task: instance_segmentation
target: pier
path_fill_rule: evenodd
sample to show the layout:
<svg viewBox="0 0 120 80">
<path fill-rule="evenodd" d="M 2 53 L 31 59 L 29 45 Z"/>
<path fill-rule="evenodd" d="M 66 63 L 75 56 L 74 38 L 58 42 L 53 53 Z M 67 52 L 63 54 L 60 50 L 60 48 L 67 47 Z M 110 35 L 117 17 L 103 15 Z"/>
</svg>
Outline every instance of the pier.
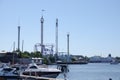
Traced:
<svg viewBox="0 0 120 80">
<path fill-rule="evenodd" d="M 51 78 L 44 77 L 34 76 L 20 75 L 22 76 L 20 76 L 22 80 L 65 80 L 63 79 Z"/>
<path fill-rule="evenodd" d="M 13 80 L 11 79 L 16 80 L 65 80 L 63 79 L 51 78 L 44 77 L 34 76 L 22 75 L 21 75 L 17 78 L 11 78 L 13 77 L 9 78 L 0 77 L 0 80 Z"/>
</svg>

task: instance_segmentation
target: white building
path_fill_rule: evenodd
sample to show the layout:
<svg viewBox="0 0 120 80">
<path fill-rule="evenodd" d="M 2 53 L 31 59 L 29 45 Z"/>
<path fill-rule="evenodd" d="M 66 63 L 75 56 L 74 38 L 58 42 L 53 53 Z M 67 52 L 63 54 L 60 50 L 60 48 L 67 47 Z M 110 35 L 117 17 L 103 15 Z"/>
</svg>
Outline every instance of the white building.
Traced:
<svg viewBox="0 0 120 80">
<path fill-rule="evenodd" d="M 107 55 L 109 56 L 107 57 L 95 56 L 91 57 L 89 61 L 94 63 L 99 62 L 106 63 L 110 63 L 114 58 L 110 56 L 112 55 Z"/>
<path fill-rule="evenodd" d="M 97 63 L 95 62 L 101 62 L 102 57 L 98 56 L 92 56 L 94 57 L 90 57 L 89 62 Z"/>
</svg>

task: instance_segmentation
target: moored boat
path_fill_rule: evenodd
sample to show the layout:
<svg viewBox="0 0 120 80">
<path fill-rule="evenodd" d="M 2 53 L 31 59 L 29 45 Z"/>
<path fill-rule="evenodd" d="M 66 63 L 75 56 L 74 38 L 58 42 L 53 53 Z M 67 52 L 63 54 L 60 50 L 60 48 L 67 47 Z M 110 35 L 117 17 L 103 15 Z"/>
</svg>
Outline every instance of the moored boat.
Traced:
<svg viewBox="0 0 120 80">
<path fill-rule="evenodd" d="M 29 64 L 29 65 L 27 69 L 25 69 L 25 72 L 24 70 L 22 74 L 25 75 L 37 76 L 42 77 L 55 78 L 61 73 L 61 70 L 53 68 L 47 68 L 49 67 L 45 68 L 42 68 L 35 64 L 36 63 L 33 63 Z"/>
<path fill-rule="evenodd" d="M 11 80 L 15 79 L 19 79 L 20 78 L 19 74 L 19 70 L 18 70 L 15 68 L 11 68 L 6 66 L 6 67 L 1 68 L 0 73 L 0 78 L 2 78 L 6 80 L 9 79 L 13 79 Z"/>
</svg>

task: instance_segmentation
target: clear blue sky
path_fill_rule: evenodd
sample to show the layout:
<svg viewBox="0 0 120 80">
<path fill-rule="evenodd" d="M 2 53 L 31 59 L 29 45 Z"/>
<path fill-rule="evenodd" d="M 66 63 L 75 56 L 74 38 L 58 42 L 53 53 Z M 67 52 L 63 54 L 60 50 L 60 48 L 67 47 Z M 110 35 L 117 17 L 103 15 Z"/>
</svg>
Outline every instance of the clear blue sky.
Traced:
<svg viewBox="0 0 120 80">
<path fill-rule="evenodd" d="M 92 56 L 97 55 L 106 56 L 110 53 L 114 56 L 120 56 L 120 0 L 0 0 L 0 51 L 3 50 L 8 51 L 12 51 L 13 43 L 15 40 L 16 44 L 16 48 L 17 46 L 17 27 L 20 23 L 21 28 L 21 41 L 24 40 L 24 50 L 31 51 L 33 51 L 34 45 L 35 44 L 40 42 L 40 18 L 42 14 L 41 11 L 42 9 L 47 10 L 43 13 L 44 15 L 44 21 L 45 19 L 44 26 L 44 44 L 51 43 L 55 45 L 55 21 L 57 17 L 59 20 L 59 51 L 67 52 L 66 51 L 66 37 L 67 33 L 70 33 L 70 52 L 71 54 L 75 54 L 87 56 Z M 20 22 L 19 21 L 20 18 Z"/>
</svg>

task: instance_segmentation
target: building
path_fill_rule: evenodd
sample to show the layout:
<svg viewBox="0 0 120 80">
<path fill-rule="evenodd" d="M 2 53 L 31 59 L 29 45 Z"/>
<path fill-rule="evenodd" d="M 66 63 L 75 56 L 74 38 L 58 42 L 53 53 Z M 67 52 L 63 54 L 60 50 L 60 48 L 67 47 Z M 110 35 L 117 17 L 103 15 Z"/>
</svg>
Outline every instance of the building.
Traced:
<svg viewBox="0 0 120 80">
<path fill-rule="evenodd" d="M 110 53 L 107 57 L 96 56 L 90 57 L 89 62 L 94 63 L 108 63 L 113 62 L 111 61 L 115 58 L 111 57 Z"/>
<path fill-rule="evenodd" d="M 0 62 L 7 63 L 14 63 L 18 62 L 18 57 L 16 53 L 10 52 L 0 52 Z"/>
</svg>

